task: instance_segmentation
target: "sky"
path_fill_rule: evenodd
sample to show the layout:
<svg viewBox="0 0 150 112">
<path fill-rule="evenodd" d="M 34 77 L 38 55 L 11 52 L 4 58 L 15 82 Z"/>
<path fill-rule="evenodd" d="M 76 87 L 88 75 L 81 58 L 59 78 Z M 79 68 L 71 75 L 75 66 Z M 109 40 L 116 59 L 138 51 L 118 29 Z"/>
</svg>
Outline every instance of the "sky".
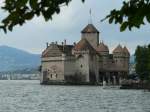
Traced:
<svg viewBox="0 0 150 112">
<path fill-rule="evenodd" d="M 81 30 L 88 24 L 90 17 L 89 11 L 91 8 L 92 12 L 92 22 L 100 32 L 100 40 L 104 42 L 105 44 L 109 46 L 110 52 L 111 53 L 114 48 L 119 44 L 124 45 L 122 46 L 127 46 L 127 47 L 132 55 L 133 54 L 135 50 L 137 45 L 145 45 L 150 43 L 150 25 L 146 24 L 148 25 L 143 26 L 139 29 L 134 29 L 131 31 L 120 32 L 119 27 L 119 25 L 110 24 L 106 21 L 102 22 L 99 21 L 102 19 L 113 9 L 118 9 L 120 8 L 122 4 L 122 0 L 86 0 L 85 3 L 82 3 L 81 0 L 72 0 L 72 2 L 68 5 L 70 6 L 64 6 L 61 8 L 61 12 L 57 15 L 58 14 L 53 15 L 53 20 L 51 21 L 45 22 L 43 18 L 44 17 L 36 17 L 22 26 L 18 26 L 14 28 L 13 32 L 8 32 L 6 35 L 1 29 L 0 32 L 0 45 L 4 45 L 17 48 L 22 49 L 31 53 L 40 54 L 44 50 L 46 46 L 46 42 L 47 42 L 51 43 L 52 41 L 60 43 L 66 39 L 68 45 L 69 44 L 73 44 L 74 42 L 78 42 L 81 38 Z M 0 9 L 0 20 L 5 17 L 6 14 L 7 13 Z M 0 0 L 0 5 L 2 5 L 2 0 Z"/>
</svg>

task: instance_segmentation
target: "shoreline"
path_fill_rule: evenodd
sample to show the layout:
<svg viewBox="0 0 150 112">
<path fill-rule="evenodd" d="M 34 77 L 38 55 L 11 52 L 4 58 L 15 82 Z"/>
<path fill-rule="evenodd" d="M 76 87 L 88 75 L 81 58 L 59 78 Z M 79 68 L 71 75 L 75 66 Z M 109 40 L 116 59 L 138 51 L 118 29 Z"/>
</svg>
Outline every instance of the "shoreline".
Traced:
<svg viewBox="0 0 150 112">
<path fill-rule="evenodd" d="M 132 83 L 130 84 L 122 84 L 120 88 L 121 89 L 131 89 L 144 90 L 149 90 L 150 92 L 150 83 Z"/>
</svg>

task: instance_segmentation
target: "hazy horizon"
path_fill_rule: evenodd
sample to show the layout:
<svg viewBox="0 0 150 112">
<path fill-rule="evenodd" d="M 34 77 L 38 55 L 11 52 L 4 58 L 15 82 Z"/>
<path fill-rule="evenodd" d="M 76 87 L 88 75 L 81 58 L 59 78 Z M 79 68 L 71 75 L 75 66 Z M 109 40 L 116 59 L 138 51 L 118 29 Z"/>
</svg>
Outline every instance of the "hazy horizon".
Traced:
<svg viewBox="0 0 150 112">
<path fill-rule="evenodd" d="M 77 1 L 72 1 L 69 5 L 69 6 L 62 7 L 61 11 L 59 15 L 54 15 L 52 21 L 47 22 L 46 23 L 42 17 L 36 18 L 35 17 L 32 21 L 28 21 L 25 25 L 17 27 L 14 28 L 13 32 L 9 32 L 5 35 L 3 31 L 0 31 L 0 45 L 4 45 L 24 50 L 30 52 L 30 53 L 39 54 L 44 50 L 46 46 L 46 42 L 52 43 L 50 42 L 55 41 L 53 42 L 58 41 L 58 43 L 60 43 L 66 39 L 68 44 L 72 44 L 79 41 L 81 37 L 80 34 L 81 30 L 88 24 L 89 18 L 89 11 L 91 8 L 92 12 L 92 22 L 100 32 L 100 40 L 102 41 L 109 46 L 110 52 L 119 44 L 126 45 L 132 55 L 137 45 L 142 45 L 149 44 L 150 40 L 149 35 L 150 24 L 146 24 L 146 25 L 141 27 L 141 29 L 134 29 L 130 32 L 131 31 L 120 32 L 119 27 L 119 25 L 114 25 L 110 24 L 106 21 L 102 22 L 99 21 L 104 18 L 110 11 L 111 10 L 115 8 L 119 8 L 122 4 L 122 0 L 120 1 L 106 0 L 96 1 L 86 0 L 85 3 L 82 3 L 81 0 L 75 0 Z M 0 20 L 4 17 L 6 13 L 4 11 L 0 10 L 0 14 L 1 14 Z"/>
</svg>

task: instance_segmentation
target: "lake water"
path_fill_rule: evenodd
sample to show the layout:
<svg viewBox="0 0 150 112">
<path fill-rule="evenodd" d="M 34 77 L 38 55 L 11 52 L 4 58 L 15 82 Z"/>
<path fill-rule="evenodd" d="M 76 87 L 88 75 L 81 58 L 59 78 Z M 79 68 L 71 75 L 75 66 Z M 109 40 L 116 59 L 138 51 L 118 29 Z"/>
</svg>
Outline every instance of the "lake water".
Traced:
<svg viewBox="0 0 150 112">
<path fill-rule="evenodd" d="M 109 89 L 103 89 L 102 87 L 96 86 L 43 86 L 39 84 L 39 81 L 0 81 L 0 112 L 150 112 L 150 92 L 146 92 L 141 90 L 129 90 Z"/>
</svg>

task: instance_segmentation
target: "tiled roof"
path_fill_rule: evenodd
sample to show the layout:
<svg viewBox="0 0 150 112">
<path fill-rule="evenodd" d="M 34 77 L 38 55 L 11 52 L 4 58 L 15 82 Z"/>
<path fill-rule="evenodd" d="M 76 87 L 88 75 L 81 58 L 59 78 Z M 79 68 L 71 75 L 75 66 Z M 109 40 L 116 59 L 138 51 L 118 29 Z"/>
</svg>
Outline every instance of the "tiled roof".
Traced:
<svg viewBox="0 0 150 112">
<path fill-rule="evenodd" d="M 84 39 L 82 39 L 75 45 L 73 49 L 79 51 L 88 50 L 93 52 L 97 52 L 95 50 L 86 39 L 82 38 Z"/>
<path fill-rule="evenodd" d="M 85 33 L 99 33 L 99 32 L 95 27 L 93 24 L 89 24 L 80 32 Z"/>
<path fill-rule="evenodd" d="M 106 45 L 102 42 L 98 45 L 98 46 L 96 50 L 98 52 L 109 52 L 108 46 Z"/>
<path fill-rule="evenodd" d="M 126 49 L 126 45 L 123 49 L 124 53 L 126 53 L 127 55 L 131 55 L 130 54 L 127 48 Z"/>
<path fill-rule="evenodd" d="M 71 55 L 71 53 L 73 46 L 71 45 L 66 45 L 62 46 L 64 45 L 51 44 L 50 47 L 49 45 L 47 49 L 46 47 L 46 50 L 42 53 L 42 57 L 53 57 L 62 56 L 63 53 L 67 55 Z"/>
<path fill-rule="evenodd" d="M 123 49 L 121 45 L 119 44 L 113 51 L 113 53 L 119 53 L 123 52 Z"/>
</svg>

